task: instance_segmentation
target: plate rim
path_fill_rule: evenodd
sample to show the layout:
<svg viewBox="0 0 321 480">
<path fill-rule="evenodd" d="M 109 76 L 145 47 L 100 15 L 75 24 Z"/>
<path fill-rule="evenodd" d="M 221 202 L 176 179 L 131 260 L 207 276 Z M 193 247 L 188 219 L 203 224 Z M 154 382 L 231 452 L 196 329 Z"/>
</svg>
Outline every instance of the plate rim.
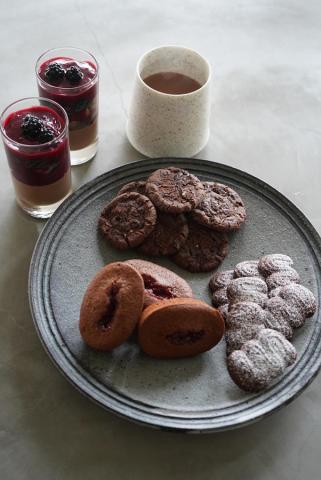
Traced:
<svg viewBox="0 0 321 480">
<path fill-rule="evenodd" d="M 40 323 L 37 318 L 38 313 L 34 299 L 37 285 L 35 271 L 41 259 L 41 252 L 56 222 L 80 197 L 97 185 L 113 176 L 117 177 L 121 173 L 125 174 L 129 168 L 131 176 L 135 174 L 135 170 L 141 170 L 143 166 L 152 168 L 154 164 L 161 165 L 154 168 L 161 168 L 167 165 L 187 163 L 185 168 L 209 167 L 210 170 L 224 173 L 243 180 L 248 188 L 255 184 L 262 187 L 261 195 L 271 201 L 268 193 L 273 197 L 279 199 L 284 208 L 280 209 L 288 215 L 295 224 L 296 228 L 304 235 L 305 241 L 313 252 L 317 265 L 321 268 L 321 239 L 318 233 L 311 223 L 299 208 L 290 201 L 287 197 L 264 181 L 242 170 L 221 163 L 195 158 L 167 157 L 147 159 L 130 162 L 112 169 L 83 184 L 68 197 L 47 222 L 40 234 L 35 245 L 30 263 L 28 282 L 28 289 L 29 303 L 34 325 L 42 344 L 50 359 L 67 380 L 79 391 L 96 404 L 122 417 L 143 425 L 161 429 L 195 433 L 208 432 L 215 432 L 237 428 L 250 424 L 272 414 L 295 399 L 298 395 L 302 393 L 314 379 L 321 367 L 321 342 L 319 342 L 320 347 L 305 362 L 310 363 L 315 356 L 315 361 L 308 371 L 307 377 L 303 378 L 292 392 L 279 393 L 277 402 L 270 408 L 264 408 L 265 400 L 262 407 L 255 407 L 256 415 L 245 415 L 236 421 L 228 421 L 214 422 L 212 417 L 195 419 L 187 417 L 173 417 L 161 415 L 156 407 L 149 407 L 155 412 L 143 413 L 136 405 L 142 404 L 138 400 L 133 401 L 136 406 L 129 406 L 120 408 L 115 399 L 109 399 L 109 403 L 103 402 L 96 393 L 95 397 L 81 382 L 85 379 L 81 374 L 81 370 L 87 371 L 79 365 L 76 373 L 74 366 L 67 362 L 65 366 L 74 371 L 68 373 L 64 367 L 64 362 L 57 354 L 49 340 L 44 338 Z M 304 357 L 306 351 L 313 339 L 311 334 L 310 340 L 300 359 Z M 319 307 L 317 318 L 320 324 L 320 316 L 321 312 Z M 253 398 L 259 398 L 271 390 L 269 390 Z M 292 219 L 301 220 L 300 225 Z M 275 207 L 280 206 L 273 201 Z M 320 276 L 318 286 L 320 292 Z M 71 216 L 72 210 L 67 216 Z M 321 330 L 319 334 L 321 340 Z"/>
</svg>

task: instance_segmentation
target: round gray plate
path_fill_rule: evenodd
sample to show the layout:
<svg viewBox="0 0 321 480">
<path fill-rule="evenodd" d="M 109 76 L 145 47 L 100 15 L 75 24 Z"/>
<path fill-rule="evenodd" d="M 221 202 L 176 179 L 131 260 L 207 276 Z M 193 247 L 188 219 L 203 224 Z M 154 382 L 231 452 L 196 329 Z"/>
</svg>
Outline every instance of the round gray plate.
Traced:
<svg viewBox="0 0 321 480">
<path fill-rule="evenodd" d="M 117 192 L 122 185 L 133 180 L 144 179 L 155 169 L 172 165 L 186 168 L 203 180 L 223 182 L 235 188 L 245 201 L 249 219 L 240 231 L 230 236 L 230 251 L 221 268 L 229 269 L 242 260 L 255 259 L 266 253 L 285 253 L 292 257 L 304 285 L 311 289 L 320 301 L 320 278 L 321 244 L 319 236 L 301 212 L 282 195 L 263 182 L 239 170 L 212 162 L 195 159 L 150 159 L 127 165 L 108 172 L 78 189 L 56 212 L 46 225 L 36 245 L 30 267 L 29 288 L 30 305 L 36 328 L 46 350 L 59 369 L 76 388 L 103 407 L 127 418 L 150 426 L 185 431 L 215 431 L 242 426 L 269 414 L 295 398 L 315 376 L 321 364 L 321 318 L 319 314 L 307 321 L 305 326 L 296 332 L 294 343 L 298 350 L 298 361 L 264 393 L 253 395 L 242 392 L 231 380 L 226 369 L 224 340 L 211 351 L 193 358 L 167 361 L 149 358 L 141 353 L 133 339 L 110 353 L 95 352 L 85 346 L 78 331 L 78 319 L 81 302 L 87 285 L 97 270 L 109 262 L 142 256 L 136 251 L 118 252 L 102 241 L 97 231 L 97 221 L 102 208 Z M 196 296 L 210 303 L 207 284 L 211 274 L 191 274 L 177 267 L 168 259 L 157 258 L 156 262 L 171 268 L 190 282 Z"/>
</svg>

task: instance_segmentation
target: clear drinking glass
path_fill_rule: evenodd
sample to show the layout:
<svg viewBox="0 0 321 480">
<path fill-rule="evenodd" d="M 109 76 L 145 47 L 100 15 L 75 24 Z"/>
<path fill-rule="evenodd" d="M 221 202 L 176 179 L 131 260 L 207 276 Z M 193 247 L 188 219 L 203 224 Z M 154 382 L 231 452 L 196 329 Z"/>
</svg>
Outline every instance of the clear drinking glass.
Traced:
<svg viewBox="0 0 321 480">
<path fill-rule="evenodd" d="M 17 202 L 24 211 L 36 218 L 48 218 L 71 192 L 71 178 L 70 157 L 68 137 L 68 118 L 63 108 L 57 103 L 47 99 L 34 97 L 19 100 L 11 104 L 2 112 L 0 120 L 2 137 L 16 195 Z M 35 125 L 35 117 L 41 122 Z"/>
<path fill-rule="evenodd" d="M 99 78 L 98 74 L 99 68 L 98 63 L 94 56 L 87 51 L 72 47 L 62 47 L 49 50 L 42 54 L 37 60 L 35 69 L 37 77 L 39 96 L 51 99 L 58 103 L 66 110 L 69 120 L 69 134 L 71 165 L 79 165 L 88 161 L 93 158 L 97 151 L 98 141 L 98 92 Z M 49 67 L 51 63 L 59 64 L 58 69 Z M 75 69 L 79 71 L 75 76 Z"/>
</svg>

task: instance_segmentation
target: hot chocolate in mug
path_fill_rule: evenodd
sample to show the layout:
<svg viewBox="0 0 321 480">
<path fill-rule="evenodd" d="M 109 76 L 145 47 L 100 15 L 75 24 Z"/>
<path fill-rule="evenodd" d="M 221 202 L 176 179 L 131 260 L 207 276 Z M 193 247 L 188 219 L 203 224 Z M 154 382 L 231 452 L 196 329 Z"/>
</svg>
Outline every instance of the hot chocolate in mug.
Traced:
<svg viewBox="0 0 321 480">
<path fill-rule="evenodd" d="M 134 88 L 127 127 L 127 136 L 133 147 L 143 154 L 149 157 L 160 157 L 164 156 L 189 157 L 196 155 L 206 144 L 209 138 L 210 96 L 210 86 L 211 70 L 208 61 L 196 52 L 188 48 L 180 46 L 162 46 L 145 53 L 138 61 Z"/>
</svg>

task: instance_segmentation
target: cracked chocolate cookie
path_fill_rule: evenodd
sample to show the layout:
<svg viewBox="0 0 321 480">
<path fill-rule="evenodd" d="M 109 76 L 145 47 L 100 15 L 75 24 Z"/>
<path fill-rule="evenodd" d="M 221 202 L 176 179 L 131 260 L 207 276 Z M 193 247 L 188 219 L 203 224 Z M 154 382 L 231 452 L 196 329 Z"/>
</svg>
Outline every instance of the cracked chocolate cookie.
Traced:
<svg viewBox="0 0 321 480">
<path fill-rule="evenodd" d="M 170 215 L 163 212 L 158 212 L 157 221 L 155 227 L 151 233 L 140 246 L 139 250 L 145 254 L 155 256 L 173 255 L 183 246 L 188 236 L 188 226 L 186 218 L 183 214 L 175 215 Z"/>
<path fill-rule="evenodd" d="M 114 198 L 103 210 L 99 219 L 99 228 L 108 241 L 117 248 L 122 250 L 140 245 L 148 236 L 154 228 L 156 223 L 157 217 L 156 209 L 150 200 L 145 196 L 135 192 L 125 193 Z"/>
<path fill-rule="evenodd" d="M 223 184 L 212 182 L 204 182 L 205 195 L 203 199 L 191 214 L 193 219 L 200 224 L 212 229 L 225 232 L 239 229 L 246 218 L 246 211 L 241 197 L 231 188 Z"/>
<path fill-rule="evenodd" d="M 204 188 L 201 182 L 197 177 L 182 169 L 174 167 L 165 168 L 157 170 L 151 174 L 146 183 L 146 191 L 148 196 L 159 210 L 173 214 L 177 214 L 192 211 L 200 202 L 204 196 L 205 192 Z"/>
<path fill-rule="evenodd" d="M 192 221 L 189 224 L 189 234 L 186 241 L 182 247 L 172 258 L 176 264 L 191 272 L 207 272 L 213 270 L 218 267 L 228 253 L 228 241 L 226 235 L 223 233 L 210 230 Z"/>
<path fill-rule="evenodd" d="M 95 349 L 106 351 L 112 350 L 128 339 L 135 327 L 140 317 L 143 308 L 144 288 L 143 279 L 136 269 L 129 265 L 119 262 L 110 264 L 99 270 L 88 286 L 81 305 L 79 325 L 80 333 L 86 344 Z"/>
<path fill-rule="evenodd" d="M 133 192 L 141 194 L 146 196 L 146 182 L 144 181 L 134 181 L 125 185 L 119 190 L 118 195 L 120 195 L 124 193 L 129 193 Z"/>
</svg>

